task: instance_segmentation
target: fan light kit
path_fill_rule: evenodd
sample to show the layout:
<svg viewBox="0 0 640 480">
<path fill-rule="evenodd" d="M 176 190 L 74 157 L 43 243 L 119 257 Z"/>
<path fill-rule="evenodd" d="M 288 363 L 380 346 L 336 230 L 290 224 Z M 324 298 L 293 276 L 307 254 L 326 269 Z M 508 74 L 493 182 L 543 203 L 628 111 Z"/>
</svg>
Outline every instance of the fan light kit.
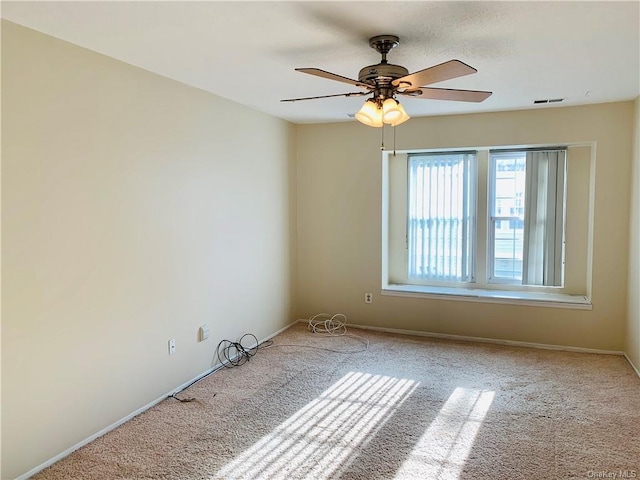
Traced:
<svg viewBox="0 0 640 480">
<path fill-rule="evenodd" d="M 362 123 L 369 126 L 377 127 L 381 127 L 385 124 L 396 126 L 408 120 L 410 117 L 399 102 L 393 98 L 388 98 L 382 102 L 378 99 L 373 98 L 367 100 L 359 111 L 355 114 L 355 118 Z"/>
<path fill-rule="evenodd" d="M 478 72 L 473 68 L 458 60 L 452 60 L 410 74 L 405 67 L 388 63 L 385 55 L 399 44 L 399 37 L 392 35 L 379 35 L 369 39 L 369 45 L 380 53 L 382 58 L 380 63 L 362 68 L 359 73 L 358 80 L 351 79 L 316 68 L 297 68 L 296 71 L 350 84 L 365 90 L 358 92 L 281 100 L 287 102 L 344 96 L 346 97 L 372 95 L 355 115 L 356 119 L 363 124 L 374 127 L 382 127 L 386 124 L 396 127 L 410 118 L 395 96 L 403 96 L 416 98 L 473 102 L 482 102 L 493 93 L 484 91 L 449 89 L 426 87 L 431 84 Z"/>
</svg>

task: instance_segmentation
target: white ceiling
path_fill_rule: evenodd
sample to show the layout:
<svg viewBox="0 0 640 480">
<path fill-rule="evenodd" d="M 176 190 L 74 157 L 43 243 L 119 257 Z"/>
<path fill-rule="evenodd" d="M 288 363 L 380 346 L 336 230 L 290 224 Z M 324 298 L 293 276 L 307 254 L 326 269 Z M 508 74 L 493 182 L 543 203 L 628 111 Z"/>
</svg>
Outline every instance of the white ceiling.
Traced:
<svg viewBox="0 0 640 480">
<path fill-rule="evenodd" d="M 290 121 L 300 123 L 347 120 L 362 104 L 364 97 L 323 99 L 292 103 L 280 103 L 285 98 L 345 93 L 359 90 L 349 85 L 293 71 L 297 67 L 315 67 L 354 79 L 362 67 L 380 62 L 380 55 L 367 44 L 371 35 L 398 34 L 401 43 L 387 58 L 412 72 L 456 58 L 476 68 L 478 73 L 432 86 L 493 91 L 494 95 L 481 104 L 417 99 L 401 100 L 410 116 L 536 108 L 532 103 L 535 99 L 564 98 L 563 106 L 635 99 L 640 93 L 640 2 L 540 1 L 516 2 L 383 1 L 367 2 L 345 1 L 339 2 L 151 1 L 1 2 L 1 17 Z"/>
</svg>

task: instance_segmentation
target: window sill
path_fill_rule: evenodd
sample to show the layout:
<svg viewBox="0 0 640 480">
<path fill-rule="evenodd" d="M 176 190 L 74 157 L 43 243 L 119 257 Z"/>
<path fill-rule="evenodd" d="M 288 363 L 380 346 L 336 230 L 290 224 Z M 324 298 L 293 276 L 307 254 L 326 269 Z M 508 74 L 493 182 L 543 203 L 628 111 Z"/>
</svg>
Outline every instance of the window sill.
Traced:
<svg viewBox="0 0 640 480">
<path fill-rule="evenodd" d="M 551 293 L 525 292 L 498 290 L 489 290 L 449 287 L 441 287 L 394 284 L 385 286 L 381 290 L 382 295 L 407 297 L 428 298 L 433 299 L 487 303 L 511 304 L 527 306 L 592 310 L 592 305 L 589 299 L 583 295 L 574 295 Z"/>
</svg>

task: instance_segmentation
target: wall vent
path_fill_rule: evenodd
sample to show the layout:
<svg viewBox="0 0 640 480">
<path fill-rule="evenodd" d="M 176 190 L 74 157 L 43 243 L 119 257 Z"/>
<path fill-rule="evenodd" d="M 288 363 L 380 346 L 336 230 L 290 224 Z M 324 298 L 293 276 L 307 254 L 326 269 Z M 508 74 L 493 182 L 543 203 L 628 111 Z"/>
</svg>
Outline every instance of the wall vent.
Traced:
<svg viewBox="0 0 640 480">
<path fill-rule="evenodd" d="M 534 99 L 533 104 L 540 104 L 555 103 L 559 103 L 564 101 L 564 98 L 556 98 L 552 99 L 545 99 L 535 100 Z"/>
</svg>

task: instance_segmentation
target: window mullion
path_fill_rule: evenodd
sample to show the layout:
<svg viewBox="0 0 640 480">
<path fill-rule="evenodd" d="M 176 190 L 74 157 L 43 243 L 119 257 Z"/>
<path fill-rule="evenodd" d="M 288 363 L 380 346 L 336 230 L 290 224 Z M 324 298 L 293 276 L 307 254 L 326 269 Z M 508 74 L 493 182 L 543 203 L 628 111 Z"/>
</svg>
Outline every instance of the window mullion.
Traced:
<svg viewBox="0 0 640 480">
<path fill-rule="evenodd" d="M 490 244 L 488 241 L 488 229 L 490 225 L 488 220 L 489 214 L 488 184 L 489 180 L 489 159 L 488 151 L 484 150 L 480 150 L 477 155 L 476 168 L 476 188 L 474 192 L 475 204 L 475 227 L 476 231 L 475 238 L 474 266 L 476 283 L 481 284 L 487 283 L 488 279 L 488 270 L 487 272 L 489 258 L 488 251 Z"/>
</svg>

